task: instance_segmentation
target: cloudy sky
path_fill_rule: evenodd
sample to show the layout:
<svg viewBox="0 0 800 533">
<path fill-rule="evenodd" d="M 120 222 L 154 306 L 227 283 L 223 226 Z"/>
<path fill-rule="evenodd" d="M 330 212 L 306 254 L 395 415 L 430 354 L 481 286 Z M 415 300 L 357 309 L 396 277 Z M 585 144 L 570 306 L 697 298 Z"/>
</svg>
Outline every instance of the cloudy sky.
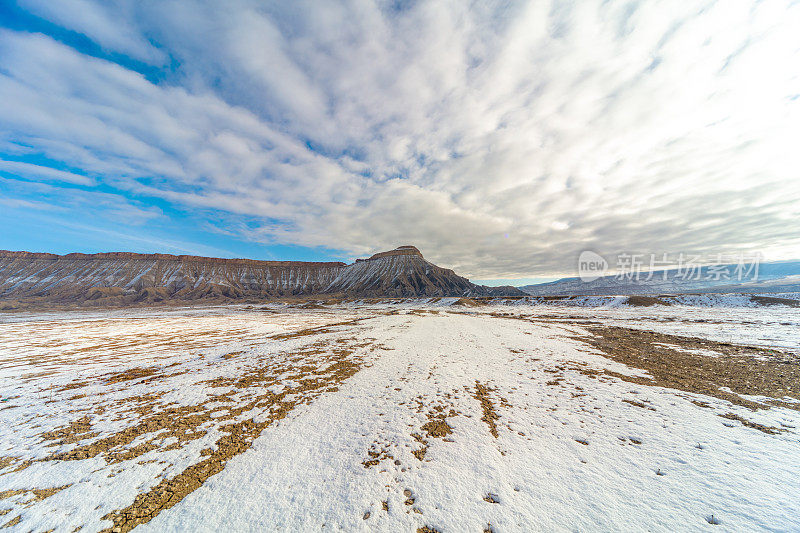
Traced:
<svg viewBox="0 0 800 533">
<path fill-rule="evenodd" d="M 422 2 L 386 1 L 306 2 L 142 0 L 19 0 L 1 3 L 0 14 L 0 248 L 56 252 L 126 250 L 277 259 L 348 259 L 404 244 L 418 245 L 428 259 L 475 279 L 524 278 L 572 274 L 579 251 L 702 254 L 762 251 L 769 260 L 800 257 L 800 3 L 785 1 L 640 1 Z"/>
</svg>

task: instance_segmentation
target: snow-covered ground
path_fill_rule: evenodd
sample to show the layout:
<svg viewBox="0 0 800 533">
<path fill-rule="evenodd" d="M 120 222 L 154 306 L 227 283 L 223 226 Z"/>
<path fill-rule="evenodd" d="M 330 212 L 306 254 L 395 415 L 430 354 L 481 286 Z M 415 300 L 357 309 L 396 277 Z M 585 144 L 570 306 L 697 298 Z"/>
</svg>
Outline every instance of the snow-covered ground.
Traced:
<svg viewBox="0 0 800 533">
<path fill-rule="evenodd" d="M 590 308 L 537 305 L 453 307 L 450 299 L 426 303 L 350 304 L 307 309 L 281 305 L 0 315 L 0 523 L 19 531 L 129 530 L 146 531 L 418 531 L 659 531 L 800 531 L 800 412 L 782 405 L 753 411 L 720 398 L 646 384 L 648 372 L 613 361 L 585 342 L 590 322 L 800 351 L 800 310 L 787 308 L 610 307 Z M 696 357 L 725 357 L 700 350 Z"/>
<path fill-rule="evenodd" d="M 525 315 L 543 315 L 580 317 L 589 320 L 601 320 L 605 323 L 678 335 L 699 336 L 720 342 L 726 342 L 783 349 L 800 353 L 800 308 L 778 306 L 748 307 L 679 305 L 643 307 L 620 306 L 570 307 L 556 305 L 510 306 L 508 311 Z"/>
</svg>

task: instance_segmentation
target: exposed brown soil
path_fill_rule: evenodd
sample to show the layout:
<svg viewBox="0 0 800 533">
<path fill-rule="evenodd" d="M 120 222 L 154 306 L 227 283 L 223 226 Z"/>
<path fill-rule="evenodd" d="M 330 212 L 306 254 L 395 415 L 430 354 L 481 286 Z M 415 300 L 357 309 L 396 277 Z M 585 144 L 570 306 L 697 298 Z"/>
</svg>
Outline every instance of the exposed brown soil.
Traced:
<svg viewBox="0 0 800 533">
<path fill-rule="evenodd" d="M 492 402 L 489 396 L 490 389 L 476 380 L 476 388 L 474 397 L 480 402 L 483 413 L 481 420 L 486 423 L 492 436 L 496 438 L 498 437 L 498 433 L 495 421 L 501 417 L 496 411 Z"/>
<path fill-rule="evenodd" d="M 421 462 L 425 457 L 429 447 L 429 442 L 428 438 L 436 438 L 451 441 L 448 437 L 453 432 L 453 428 L 448 424 L 446 419 L 460 414 L 454 410 L 449 402 L 439 403 L 441 400 L 426 401 L 423 396 L 419 396 L 414 399 L 416 411 L 421 413 L 426 410 L 428 411 L 426 415 L 428 421 L 421 426 L 421 430 L 426 434 L 424 436 L 419 433 L 412 433 L 411 436 L 423 446 L 419 449 L 410 452 Z M 446 399 L 450 397 L 449 394 L 445 394 Z"/>
<path fill-rule="evenodd" d="M 197 427 L 211 419 L 211 413 L 205 409 L 203 404 L 171 408 L 158 412 L 148 412 L 152 407 L 144 406 L 142 419 L 139 423 L 110 436 L 81 445 L 65 452 L 56 453 L 44 459 L 44 461 L 61 460 L 82 460 L 102 454 L 110 464 L 132 459 L 159 447 L 154 444 L 155 437 L 132 448 L 127 448 L 134 440 L 143 435 L 167 430 L 170 436 L 176 437 L 181 444 L 201 437 L 207 433 L 203 430 L 198 432 Z M 91 433 L 73 435 L 53 443 L 59 445 L 80 440 L 92 435 Z M 178 448 L 177 444 L 170 449 Z M 159 439 L 165 436 L 159 435 Z"/>
<path fill-rule="evenodd" d="M 343 326 L 352 325 L 364 319 L 362 318 L 357 318 L 352 320 L 344 321 L 311 328 L 307 328 L 296 331 L 274 335 L 271 338 L 278 340 L 285 340 L 307 336 L 333 332 L 332 328 L 339 326 Z"/>
<path fill-rule="evenodd" d="M 45 489 L 32 489 L 31 491 L 37 501 L 42 500 L 51 496 L 71 486 L 71 484 Z"/>
<path fill-rule="evenodd" d="M 162 511 L 175 505 L 187 495 L 201 486 L 207 478 L 221 471 L 230 458 L 245 451 L 264 428 L 280 416 L 276 416 L 261 424 L 250 420 L 225 426 L 221 429 L 228 434 L 220 438 L 216 443 L 217 449 L 203 460 L 191 466 L 172 478 L 163 481 L 145 493 L 139 495 L 129 507 L 110 513 L 102 518 L 114 521 L 114 526 L 103 531 L 118 533 L 129 531 L 141 523 L 146 523 Z M 292 407 L 286 407 L 278 410 L 284 416 Z"/>
<path fill-rule="evenodd" d="M 448 424 L 444 418 L 436 418 L 422 425 L 422 429 L 427 432 L 427 436 L 435 438 L 442 438 L 452 433 L 452 427 Z"/>
<path fill-rule="evenodd" d="M 10 489 L 8 490 L 0 491 L 0 500 L 15 496 L 21 494 L 23 494 L 28 491 L 22 489 Z"/>
<path fill-rule="evenodd" d="M 5 528 L 10 528 L 17 525 L 21 520 L 21 516 L 19 515 L 5 523 L 2 527 Z"/>
<path fill-rule="evenodd" d="M 414 450 L 411 452 L 419 461 L 423 461 L 428 449 L 428 441 L 423 437 L 417 433 L 413 433 L 412 437 L 419 442 L 422 446 L 420 449 Z"/>
<path fill-rule="evenodd" d="M 384 446 L 382 446 L 376 442 L 372 444 L 370 451 L 368 450 L 367 454 L 370 458 L 361 463 L 367 468 L 378 465 L 381 461 L 394 459 L 392 455 Z"/>
<path fill-rule="evenodd" d="M 93 436 L 98 433 L 91 431 L 91 419 L 86 415 L 77 420 L 71 422 L 67 425 L 41 434 L 43 441 L 52 441 L 54 445 L 58 445 L 74 443 Z"/>
<path fill-rule="evenodd" d="M 124 382 L 152 376 L 156 374 L 161 369 L 158 367 L 140 367 L 128 369 L 122 372 L 111 374 L 107 379 L 107 383 L 111 384 Z"/>
<path fill-rule="evenodd" d="M 33 464 L 33 461 L 26 459 L 24 460 L 17 457 L 0 457 L 0 469 L 3 469 L 13 464 L 17 464 L 16 468 L 8 471 L 10 472 L 16 472 L 24 470 Z"/>
<path fill-rule="evenodd" d="M 762 425 L 749 420 L 734 413 L 730 412 L 724 414 L 718 415 L 724 418 L 741 422 L 744 426 L 759 430 L 768 434 L 777 434 L 786 431 L 786 429 Z"/>
<path fill-rule="evenodd" d="M 127 531 L 150 520 L 160 512 L 173 506 L 198 487 L 209 477 L 221 471 L 230 458 L 245 451 L 264 429 L 290 412 L 296 405 L 310 402 L 321 393 L 336 391 L 339 384 L 357 372 L 364 360 L 353 352 L 359 348 L 381 348 L 370 339 L 338 338 L 312 339 L 310 344 L 284 352 L 278 358 L 273 354 L 241 360 L 233 357 L 244 352 L 232 352 L 226 357 L 237 370 L 232 376 L 208 380 L 207 399 L 197 404 L 180 406 L 162 403 L 163 391 L 87 404 L 81 398 L 86 395 L 68 392 L 93 383 L 101 383 L 113 391 L 132 382 L 139 386 L 187 372 L 168 367 L 138 367 L 99 376 L 95 379 L 76 382 L 52 391 L 71 395 L 64 408 L 76 417 L 70 423 L 40 434 L 46 445 L 61 447 L 49 456 L 32 462 L 80 460 L 100 456 L 109 464 L 132 460 L 148 452 L 181 449 L 187 442 L 206 436 L 213 428 L 223 435 L 202 451 L 196 463 L 138 496 L 128 507 L 105 515 L 114 525 L 106 531 Z M 94 423 L 109 417 L 115 420 L 129 419 L 133 423 L 116 433 L 99 438 Z M 348 321 L 324 327 L 303 330 L 300 335 L 288 335 L 284 338 L 304 337 L 331 332 L 333 326 L 351 325 L 358 321 Z M 0 467 L 12 467 L 17 462 L 17 471 L 33 463 L 14 457 L 0 457 Z M 64 488 L 25 490 L 35 498 L 44 498 Z M 219 365 L 221 360 L 212 358 L 206 364 Z M 278 385 L 278 393 L 267 390 Z M 222 387 L 224 392 L 214 392 L 215 387 Z"/>
<path fill-rule="evenodd" d="M 645 403 L 633 400 L 627 399 L 623 399 L 622 401 L 629 404 L 634 406 L 651 410 L 656 411 L 654 410 L 656 409 L 651 406 L 646 405 Z"/>
<path fill-rule="evenodd" d="M 284 418 L 296 405 L 306 402 L 313 395 L 333 388 L 356 373 L 360 367 L 359 361 L 348 358 L 352 350 L 338 347 L 333 349 L 329 357 L 320 358 L 318 367 L 307 365 L 295 369 L 296 373 L 286 379 L 300 384 L 277 394 L 267 392 L 256 395 L 253 400 L 240 407 L 232 409 L 222 417 L 215 418 L 230 419 L 255 408 L 267 409 L 268 419 L 257 422 L 253 419 L 227 424 L 219 428 L 225 435 L 216 441 L 214 448 L 206 450 L 204 459 L 189 467 L 179 474 L 163 481 L 148 491 L 138 496 L 130 506 L 108 514 L 103 518 L 113 520 L 114 526 L 103 531 L 118 533 L 129 531 L 138 525 L 149 521 L 163 510 L 173 506 L 199 487 L 211 476 L 221 471 L 229 459 L 247 450 L 262 431 L 275 421 Z M 211 416 L 209 411 L 198 413 L 190 409 L 187 413 L 176 413 L 170 410 L 148 420 L 144 425 L 151 424 L 149 428 L 134 427 L 131 432 L 138 435 L 165 427 L 163 422 L 181 420 L 188 429 L 196 428 Z M 248 374 L 233 380 L 239 388 L 263 384 L 271 380 L 272 372 L 266 373 L 261 369 L 256 369 Z M 128 442 L 133 440 L 130 435 L 126 435 L 121 439 Z M 125 454 L 125 459 L 129 459 L 131 454 Z"/>
<path fill-rule="evenodd" d="M 592 336 L 576 338 L 602 351 L 606 357 L 635 368 L 646 370 L 653 378 L 628 376 L 608 371 L 604 372 L 629 382 L 666 387 L 684 391 L 712 396 L 752 409 L 768 408 L 770 404 L 800 410 L 800 404 L 782 401 L 784 397 L 800 399 L 800 360 L 795 356 L 774 350 L 715 342 L 708 340 L 612 326 L 587 326 Z M 718 357 L 689 353 L 665 345 L 676 345 L 681 348 L 710 350 L 722 354 Z M 742 397 L 742 395 L 765 396 L 773 399 L 766 404 Z M 729 388 L 732 392 L 723 391 L 722 387 Z"/>
<path fill-rule="evenodd" d="M 763 296 L 751 295 L 750 299 L 754 302 L 764 306 L 783 305 L 793 307 L 800 307 L 800 302 L 796 300 L 784 298 Z"/>
<path fill-rule="evenodd" d="M 71 484 L 67 484 L 62 486 L 44 489 L 16 489 L 0 491 L 0 500 L 5 499 L 24 494 L 30 494 L 31 498 L 24 503 L 28 504 L 37 502 L 45 499 L 71 486 Z"/>
<path fill-rule="evenodd" d="M 656 297 L 642 296 L 637 295 L 635 296 L 629 296 L 625 302 L 627 305 L 639 307 L 648 307 L 656 305 L 671 305 L 671 303 Z"/>
</svg>

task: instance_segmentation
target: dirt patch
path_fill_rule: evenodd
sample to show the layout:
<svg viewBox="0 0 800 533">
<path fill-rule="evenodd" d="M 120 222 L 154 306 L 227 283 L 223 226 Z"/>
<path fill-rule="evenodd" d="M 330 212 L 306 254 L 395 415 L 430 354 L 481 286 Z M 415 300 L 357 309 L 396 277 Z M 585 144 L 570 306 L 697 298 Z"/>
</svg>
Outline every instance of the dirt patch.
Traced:
<svg viewBox="0 0 800 533">
<path fill-rule="evenodd" d="M 256 423 L 251 420 L 225 426 L 221 430 L 227 433 L 216 442 L 217 449 L 202 461 L 189 467 L 174 477 L 163 481 L 145 493 L 139 495 L 129 507 L 110 513 L 102 518 L 114 521 L 114 527 L 103 530 L 105 532 L 128 532 L 139 524 L 146 523 L 162 511 L 172 507 L 203 484 L 207 478 L 221 471 L 229 459 L 247 450 L 253 441 L 267 425 L 279 417 L 275 416 L 266 422 Z M 290 408 L 283 407 L 278 411 L 284 415 Z"/>
<path fill-rule="evenodd" d="M 490 389 L 476 380 L 476 385 L 474 397 L 480 402 L 483 413 L 481 420 L 485 422 L 489 428 L 489 430 L 493 437 L 498 438 L 498 433 L 496 423 L 495 421 L 501 417 L 496 411 L 492 402 L 489 396 Z"/>
<path fill-rule="evenodd" d="M 63 486 L 44 489 L 17 489 L 0 491 L 0 500 L 5 499 L 24 494 L 29 494 L 30 498 L 24 503 L 27 504 L 34 503 L 45 499 L 71 486 L 73 484 L 68 484 Z"/>
<path fill-rule="evenodd" d="M 427 436 L 435 438 L 443 438 L 452 433 L 452 428 L 446 421 L 444 417 L 433 419 L 422 425 L 422 429 L 427 432 Z"/>
<path fill-rule="evenodd" d="M 67 488 L 73 484 L 68 484 L 58 487 L 51 488 L 45 489 L 32 489 L 31 491 L 37 501 L 39 501 L 49 497 Z"/>
<path fill-rule="evenodd" d="M 185 443 L 205 435 L 207 431 L 196 431 L 197 427 L 211 419 L 210 412 L 202 404 L 175 408 L 170 408 L 158 413 L 150 413 L 139 423 L 110 436 L 79 446 L 68 451 L 54 454 L 44 459 L 45 461 L 62 460 L 81 460 L 103 454 L 108 463 L 115 463 L 135 458 L 159 447 L 154 443 L 155 437 L 134 447 L 127 447 L 137 438 L 146 434 L 154 434 L 168 429 L 168 434 L 177 438 L 179 443 Z M 61 440 L 54 443 L 60 445 L 69 441 Z M 160 439 L 168 435 L 158 435 Z M 177 444 L 170 449 L 178 448 Z"/>
<path fill-rule="evenodd" d="M 422 448 L 415 450 L 411 452 L 419 461 L 423 461 L 428 449 L 428 441 L 424 437 L 417 433 L 412 433 L 412 437 L 418 442 L 422 444 Z"/>
<path fill-rule="evenodd" d="M 629 296 L 624 303 L 630 306 L 641 307 L 648 307 L 656 305 L 671 305 L 671 303 L 656 297 L 644 296 L 635 295 L 637 296 Z"/>
<path fill-rule="evenodd" d="M 12 489 L 8 490 L 0 491 L 0 500 L 9 498 L 27 492 L 25 489 Z"/>
<path fill-rule="evenodd" d="M 10 528 L 16 526 L 21 520 L 21 515 L 20 517 L 19 515 L 5 523 L 2 527 L 5 528 Z"/>
<path fill-rule="evenodd" d="M 17 466 L 8 472 L 15 472 L 23 470 L 30 466 L 33 462 L 30 460 L 24 460 L 20 458 L 16 457 L 5 456 L 5 457 L 0 456 L 0 470 L 3 470 L 13 465 Z"/>
<path fill-rule="evenodd" d="M 428 421 L 420 427 L 425 432 L 428 437 L 435 438 L 444 438 L 451 434 L 454 429 L 445 421 L 449 417 L 453 417 L 457 416 L 457 412 L 447 404 L 440 404 L 431 406 L 431 410 L 427 414 Z M 417 400 L 417 408 L 420 412 L 425 404 L 420 397 Z"/>
<path fill-rule="evenodd" d="M 780 428 L 771 426 L 767 426 L 753 422 L 732 412 L 719 415 L 723 418 L 739 421 L 746 427 L 753 428 L 768 434 L 777 434 L 788 430 Z"/>
<path fill-rule="evenodd" d="M 786 298 L 772 297 L 765 296 L 751 295 L 751 301 L 758 304 L 763 306 L 767 306 L 782 305 L 792 307 L 800 307 L 800 301 Z"/>
<path fill-rule="evenodd" d="M 71 422 L 65 426 L 41 434 L 43 441 L 52 441 L 52 446 L 75 443 L 98 434 L 95 432 L 91 431 L 92 426 L 90 417 L 86 415 L 77 420 Z"/>
<path fill-rule="evenodd" d="M 113 521 L 114 526 L 103 531 L 124 533 L 143 523 L 147 522 L 164 510 L 172 507 L 203 484 L 211 476 L 223 470 L 229 459 L 247 450 L 264 429 L 277 420 L 284 418 L 296 405 L 308 401 L 311 395 L 330 390 L 357 372 L 360 367 L 359 361 L 346 359 L 352 350 L 336 348 L 329 359 L 321 358 L 319 364 L 325 370 L 309 365 L 287 379 L 300 384 L 277 394 L 268 392 L 258 395 L 251 401 L 230 411 L 223 419 L 229 419 L 256 408 L 267 409 L 267 419 L 256 423 L 255 418 L 221 426 L 219 430 L 226 434 L 217 440 L 213 448 L 207 450 L 203 460 L 189 467 L 176 476 L 164 480 L 148 491 L 139 495 L 130 506 L 108 514 L 104 518 Z M 267 377 L 255 369 L 251 375 L 238 378 L 237 382 L 261 384 Z M 209 413 L 196 415 L 190 414 L 198 420 L 191 420 L 188 425 L 196 427 Z"/>
<path fill-rule="evenodd" d="M 623 399 L 622 401 L 631 405 L 641 408 L 649 409 L 650 410 L 655 411 L 656 409 L 651 406 L 646 405 L 645 403 L 634 400 L 627 399 Z"/>
<path fill-rule="evenodd" d="M 135 380 L 152 376 L 156 374 L 161 369 L 158 367 L 136 367 L 117 373 L 111 374 L 106 381 L 107 384 L 112 384 Z"/>
<path fill-rule="evenodd" d="M 292 332 L 273 335 L 271 338 L 277 340 L 284 340 L 307 336 L 334 332 L 332 328 L 342 326 L 353 325 L 364 319 L 362 318 L 357 318 L 352 320 L 339 322 L 322 326 L 307 328 Z"/>
<path fill-rule="evenodd" d="M 607 357 L 631 367 L 646 370 L 653 378 L 629 376 L 609 371 L 603 372 L 626 381 L 648 385 L 654 385 L 716 397 L 751 409 L 766 408 L 773 404 L 800 411 L 800 404 L 780 400 L 786 396 L 800 400 L 800 359 L 793 355 L 773 350 L 722 343 L 701 339 L 612 326 L 587 326 L 591 336 L 575 338 L 594 347 Z M 722 354 L 718 357 L 687 353 L 684 349 L 707 350 Z M 767 403 L 756 402 L 741 395 L 772 397 Z M 666 345 L 676 346 L 682 349 L 675 349 Z"/>
<path fill-rule="evenodd" d="M 85 387 L 85 386 L 89 385 L 90 381 L 76 381 L 59 388 L 55 389 L 54 388 L 54 392 L 64 392 L 76 389 Z"/>
<path fill-rule="evenodd" d="M 371 449 L 367 451 L 367 455 L 371 458 L 362 462 L 366 469 L 377 465 L 384 460 L 391 460 L 394 458 L 387 448 L 376 442 L 372 444 Z"/>
<path fill-rule="evenodd" d="M 114 524 L 107 531 L 128 531 L 158 515 L 162 510 L 170 508 L 204 483 L 207 478 L 222 470 L 229 459 L 245 451 L 266 427 L 285 416 L 297 405 L 310 402 L 321 394 L 336 390 L 339 384 L 357 372 L 363 363 L 363 356 L 355 353 L 358 348 L 377 349 L 371 340 L 348 338 L 346 334 L 319 340 L 308 338 L 303 347 L 285 349 L 279 353 L 240 357 L 241 352 L 232 352 L 221 357 L 193 359 L 191 363 L 204 362 L 208 365 L 231 365 L 232 370 L 217 378 L 191 382 L 205 391 L 205 398 L 195 405 L 179 405 L 165 402 L 162 391 L 121 398 L 104 397 L 104 392 L 96 393 L 103 398 L 89 404 L 72 393 L 72 401 L 63 400 L 63 411 L 76 418 L 67 424 L 39 434 L 45 446 L 59 446 L 49 456 L 31 461 L 13 457 L 0 457 L 0 467 L 5 472 L 18 466 L 17 471 L 34 462 L 81 460 L 101 456 L 107 465 L 124 464 L 108 469 L 110 478 L 127 466 L 125 461 L 132 461 L 149 452 L 183 449 L 188 442 L 204 437 L 203 448 L 199 456 L 187 457 L 193 464 L 169 479 L 160 477 L 153 480 L 156 485 L 140 494 L 126 507 L 104 516 Z M 153 365 L 98 376 L 93 380 L 72 383 L 67 390 L 94 383 L 104 386 L 110 391 L 138 387 L 142 390 L 150 390 L 148 383 L 176 376 L 175 369 Z M 22 491 L 28 494 L 14 498 L 14 508 L 47 497 L 66 487 Z M 105 429 L 110 421 L 119 426 L 121 420 L 124 424 L 122 429 L 110 434 Z M 331 330 L 313 328 L 314 333 L 326 333 Z M 183 459 L 189 451 L 182 451 Z M 2 497 L 16 496 L 9 493 Z"/>
<path fill-rule="evenodd" d="M 291 391 L 305 393 L 320 390 L 333 391 L 336 385 L 327 379 L 348 371 L 354 363 L 348 359 L 354 348 L 368 346 L 369 342 L 330 346 L 331 342 L 318 342 L 297 351 L 288 364 L 243 368 L 238 376 L 226 378 L 218 378 L 204 382 L 213 387 L 233 388 L 239 397 L 235 400 L 226 393 L 210 395 L 208 399 L 198 404 L 175 407 L 158 405 L 157 401 L 162 393 L 133 397 L 123 400 L 126 411 L 136 413 L 137 423 L 116 433 L 46 457 L 42 461 L 63 460 L 80 460 L 102 455 L 109 464 L 130 460 L 153 450 L 177 449 L 189 442 L 205 436 L 208 431 L 207 422 L 223 423 L 254 409 L 262 410 L 272 405 L 274 395 L 263 390 L 278 383 L 277 375 L 283 375 L 287 381 L 298 383 Z M 52 440 L 54 446 L 73 443 L 95 436 L 87 415 L 65 427 L 43 434 L 44 440 Z M 174 442 L 166 447 L 162 444 L 166 438 L 174 438 Z M 141 438 L 147 439 L 134 445 L 130 445 Z"/>
<path fill-rule="evenodd" d="M 447 418 L 454 417 L 460 414 L 454 410 L 448 401 L 443 401 L 439 398 L 432 400 L 426 400 L 421 394 L 412 401 L 417 405 L 413 408 L 419 413 L 427 412 L 426 417 L 428 421 L 421 425 L 421 429 L 424 433 L 424 437 L 421 433 L 411 433 L 411 436 L 423 446 L 419 449 L 410 452 L 421 462 L 425 457 L 429 446 L 429 438 L 433 438 L 442 439 L 448 442 L 453 442 L 447 437 L 453 432 L 453 428 L 447 423 Z M 445 398 L 450 398 L 449 393 L 444 395 Z"/>
</svg>

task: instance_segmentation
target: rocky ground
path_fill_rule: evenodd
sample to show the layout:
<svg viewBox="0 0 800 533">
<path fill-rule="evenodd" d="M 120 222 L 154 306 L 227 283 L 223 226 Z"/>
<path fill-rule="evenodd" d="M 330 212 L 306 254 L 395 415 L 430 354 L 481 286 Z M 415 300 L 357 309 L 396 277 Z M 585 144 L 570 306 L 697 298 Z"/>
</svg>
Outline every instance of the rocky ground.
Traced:
<svg viewBox="0 0 800 533">
<path fill-rule="evenodd" d="M 483 305 L 476 301 L 432 301 L 320 303 L 2 314 L 0 322 L 0 524 L 21 531 L 390 530 L 394 531 L 713 530 L 794 530 L 800 528 L 800 436 L 800 346 L 793 335 L 800 311 L 790 308 L 697 309 L 683 306 L 611 309 Z"/>
</svg>

